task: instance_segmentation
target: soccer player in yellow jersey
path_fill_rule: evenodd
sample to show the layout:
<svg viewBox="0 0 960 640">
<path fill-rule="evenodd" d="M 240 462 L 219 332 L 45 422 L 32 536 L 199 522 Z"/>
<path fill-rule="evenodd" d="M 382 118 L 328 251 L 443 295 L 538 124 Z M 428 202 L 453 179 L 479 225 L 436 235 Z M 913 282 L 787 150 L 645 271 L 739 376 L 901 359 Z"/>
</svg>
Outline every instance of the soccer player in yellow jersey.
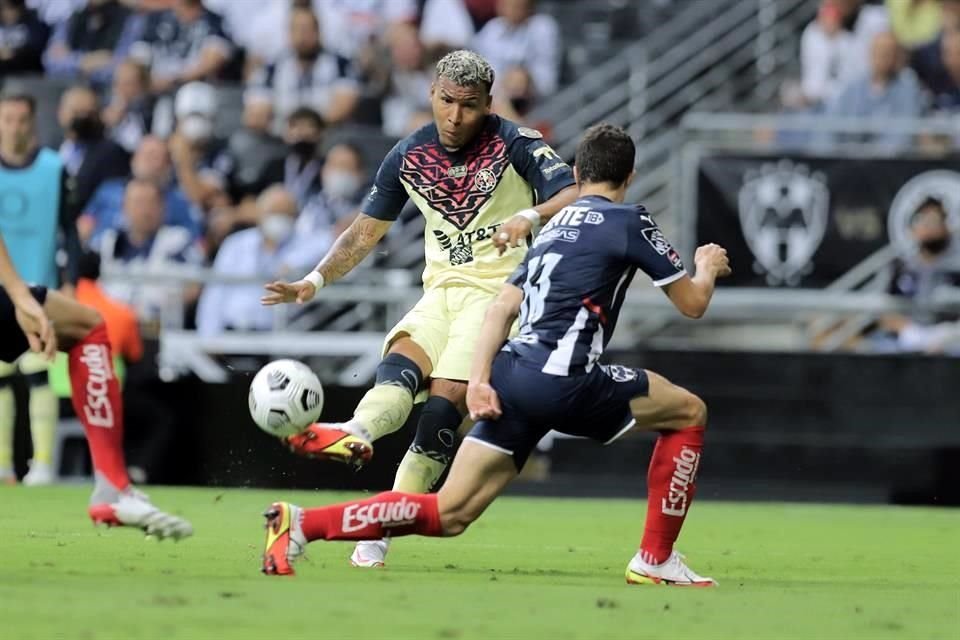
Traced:
<svg viewBox="0 0 960 640">
<path fill-rule="evenodd" d="M 263 304 L 310 301 L 323 286 L 344 276 L 369 254 L 388 230 L 408 199 L 412 199 L 426 219 L 424 296 L 387 336 L 374 387 L 363 397 L 350 421 L 339 424 L 316 424 L 288 441 L 298 453 L 360 465 L 372 457 L 372 441 L 398 430 L 408 418 L 418 392 L 429 390 L 414 441 L 399 467 L 394 489 L 426 493 L 436 483 L 452 456 L 456 443 L 455 434 L 466 413 L 465 397 L 474 347 L 487 307 L 526 253 L 526 238 L 554 214 L 575 200 L 577 191 L 571 168 L 543 141 L 539 131 L 518 126 L 491 113 L 491 89 L 495 76 L 489 63 L 475 52 L 454 51 L 439 61 L 430 94 L 434 121 L 402 140 L 386 156 L 356 221 L 342 234 L 315 270 L 297 282 L 267 284 Z M 357 566 L 382 566 L 387 542 L 360 543 L 351 559 Z"/>
</svg>

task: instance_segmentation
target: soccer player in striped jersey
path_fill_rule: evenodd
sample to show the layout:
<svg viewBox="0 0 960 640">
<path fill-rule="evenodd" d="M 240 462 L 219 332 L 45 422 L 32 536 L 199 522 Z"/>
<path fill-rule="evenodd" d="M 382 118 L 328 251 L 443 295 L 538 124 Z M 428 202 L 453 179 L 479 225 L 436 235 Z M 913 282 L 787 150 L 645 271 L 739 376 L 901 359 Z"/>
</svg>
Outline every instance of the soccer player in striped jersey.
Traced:
<svg viewBox="0 0 960 640">
<path fill-rule="evenodd" d="M 467 397 L 471 417 L 479 420 L 457 453 L 448 480 L 438 494 L 425 496 L 392 491 L 368 499 L 306 510 L 287 503 L 274 503 L 267 511 L 267 534 L 263 570 L 269 574 L 292 573 L 291 563 L 309 541 L 407 535 L 450 536 L 461 534 L 517 475 L 539 439 L 552 429 L 609 444 L 631 431 L 656 431 L 660 434 L 649 465 L 647 517 L 642 542 L 627 567 L 627 582 L 711 587 L 715 582 L 692 571 L 673 547 L 694 496 L 706 422 L 706 406 L 697 396 L 652 372 L 615 365 L 600 365 L 599 359 L 614 330 L 627 289 L 637 269 L 643 270 L 685 316 L 700 317 L 708 307 L 716 279 L 731 273 L 725 250 L 716 245 L 701 246 L 695 253 L 696 275 L 689 276 L 678 255 L 642 207 L 622 203 L 633 173 L 634 145 L 626 131 L 605 124 L 590 128 L 577 149 L 576 170 L 580 198 L 557 214 L 542 230 L 525 259 L 488 310 L 475 349 Z M 520 334 L 509 340 L 510 326 L 519 316 Z"/>
</svg>

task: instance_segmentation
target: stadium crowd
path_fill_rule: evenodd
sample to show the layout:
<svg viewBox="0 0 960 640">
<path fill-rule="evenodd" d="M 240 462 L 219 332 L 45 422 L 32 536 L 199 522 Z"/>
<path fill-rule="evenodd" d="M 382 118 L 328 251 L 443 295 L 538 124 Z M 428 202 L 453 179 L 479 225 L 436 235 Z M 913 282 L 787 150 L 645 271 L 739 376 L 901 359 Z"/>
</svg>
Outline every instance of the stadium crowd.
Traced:
<svg viewBox="0 0 960 640">
<path fill-rule="evenodd" d="M 0 0 L 0 68 L 5 94 L 18 91 L 17 75 L 33 81 L 39 73 L 57 93 L 56 126 L 40 121 L 39 139 L 57 149 L 71 179 L 81 246 L 100 255 L 104 271 L 124 264 L 159 270 L 171 264 L 204 265 L 234 275 L 281 277 L 313 267 L 355 213 L 380 158 L 364 150 L 365 138 L 374 131 L 385 139 L 397 139 L 430 121 L 429 89 L 433 64 L 454 48 L 472 47 L 491 61 L 498 76 L 497 112 L 522 123 L 536 103 L 557 89 L 560 69 L 560 32 L 555 18 L 539 12 L 531 0 Z M 185 291 L 186 325 L 192 327 L 195 305 L 197 329 L 208 335 L 229 329 L 270 329 L 272 317 L 257 310 L 257 297 L 245 286 L 216 286 Z M 160 285 L 111 284 L 106 290 L 115 298 L 133 306 L 144 325 L 154 326 L 172 291 Z"/>
</svg>

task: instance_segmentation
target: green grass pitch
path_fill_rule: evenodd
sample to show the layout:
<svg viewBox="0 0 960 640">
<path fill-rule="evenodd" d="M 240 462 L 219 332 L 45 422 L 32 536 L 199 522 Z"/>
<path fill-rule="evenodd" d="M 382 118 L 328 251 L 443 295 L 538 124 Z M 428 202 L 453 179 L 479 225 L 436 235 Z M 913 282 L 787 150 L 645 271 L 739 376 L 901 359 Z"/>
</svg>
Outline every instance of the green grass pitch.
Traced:
<svg viewBox="0 0 960 640">
<path fill-rule="evenodd" d="M 259 574 L 262 510 L 272 499 L 286 498 L 305 506 L 326 503 L 345 496 L 325 493 L 200 489 L 154 489 L 150 495 L 160 506 L 187 515 L 197 528 L 195 537 L 178 544 L 147 541 L 138 531 L 94 529 L 85 519 L 86 488 L 33 489 L 0 487 L 0 637 L 13 639 L 198 638 L 553 638 L 838 638 L 957 638 L 960 630 L 960 510 L 699 502 L 692 510 L 679 545 L 696 571 L 718 578 L 721 587 L 709 590 L 625 586 L 622 573 L 639 537 L 644 501 L 503 498 L 463 536 L 449 540 L 410 538 L 395 541 L 387 570 L 366 571 L 349 568 L 347 543 L 314 543 L 295 578 L 269 578 Z"/>
</svg>

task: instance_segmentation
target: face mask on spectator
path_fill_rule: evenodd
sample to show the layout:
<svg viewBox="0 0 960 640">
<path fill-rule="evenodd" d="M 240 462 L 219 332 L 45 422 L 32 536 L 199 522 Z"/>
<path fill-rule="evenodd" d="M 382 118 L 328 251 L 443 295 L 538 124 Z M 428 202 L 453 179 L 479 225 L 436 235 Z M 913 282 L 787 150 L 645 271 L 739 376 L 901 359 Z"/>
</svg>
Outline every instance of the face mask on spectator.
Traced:
<svg viewBox="0 0 960 640">
<path fill-rule="evenodd" d="M 79 140 L 84 141 L 90 141 L 98 139 L 102 133 L 102 126 L 98 117 L 93 114 L 88 114 L 75 117 L 71 119 L 69 127 Z"/>
<path fill-rule="evenodd" d="M 328 195 L 334 198 L 345 199 L 350 197 L 356 194 L 360 187 L 360 178 L 356 175 L 348 171 L 334 170 L 327 170 L 322 177 L 323 191 Z"/>
<path fill-rule="evenodd" d="M 311 158 L 315 156 L 318 144 L 311 140 L 299 140 L 290 144 L 291 151 L 302 158 Z"/>
<path fill-rule="evenodd" d="M 180 131 L 186 138 L 192 142 L 209 139 L 212 135 L 213 131 L 213 124 L 210 120 L 203 116 L 197 115 L 187 115 L 180 124 Z"/>
<path fill-rule="evenodd" d="M 936 255 L 943 253 L 946 250 L 950 243 L 950 236 L 943 236 L 943 237 L 927 239 L 920 243 L 920 247 L 925 251 L 931 254 Z"/>
<path fill-rule="evenodd" d="M 294 226 L 294 221 L 289 215 L 278 213 L 272 213 L 265 216 L 259 225 L 261 232 L 265 238 L 275 243 L 279 244 L 285 241 L 292 235 Z"/>
</svg>

